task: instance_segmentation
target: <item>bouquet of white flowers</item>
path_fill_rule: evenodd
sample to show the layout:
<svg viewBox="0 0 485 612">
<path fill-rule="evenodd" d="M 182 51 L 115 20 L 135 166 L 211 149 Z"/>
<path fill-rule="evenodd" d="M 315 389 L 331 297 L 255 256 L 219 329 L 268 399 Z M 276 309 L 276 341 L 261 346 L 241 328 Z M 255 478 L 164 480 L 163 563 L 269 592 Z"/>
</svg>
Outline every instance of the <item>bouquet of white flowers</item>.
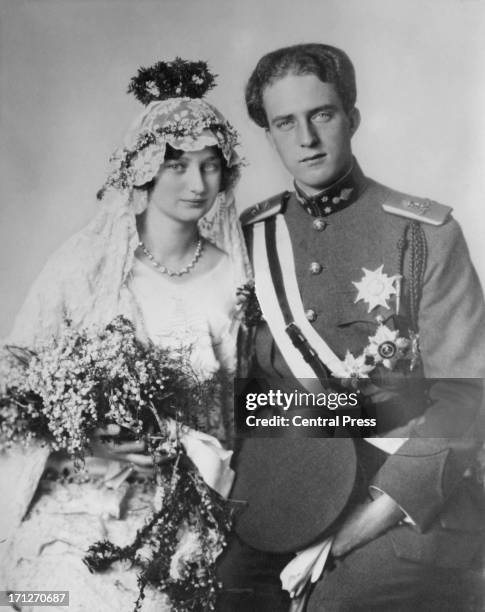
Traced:
<svg viewBox="0 0 485 612">
<path fill-rule="evenodd" d="M 122 548 L 107 541 L 94 543 L 88 550 L 85 561 L 91 571 L 103 571 L 116 561 L 127 560 L 139 569 L 140 594 L 134 610 L 140 607 L 147 583 L 163 591 L 170 597 L 174 611 L 213 610 L 218 586 L 215 571 L 215 560 L 224 546 L 231 523 L 231 511 L 227 501 L 208 486 L 187 454 L 181 441 L 188 428 L 205 430 L 201 415 L 207 416 L 216 385 L 223 384 L 218 376 L 200 382 L 183 350 L 176 353 L 139 340 L 130 321 L 119 317 L 97 333 L 75 329 L 67 320 L 59 337 L 34 351 L 26 347 L 6 346 L 0 360 L 0 449 L 19 443 L 27 444 L 34 438 L 41 440 L 53 450 L 66 452 L 78 467 L 82 466 L 96 432 L 114 425 L 121 430 L 123 440 L 144 441 L 148 452 L 153 456 L 153 480 L 157 487 L 161 502 L 130 545 Z M 159 462 L 160 455 L 168 457 L 170 461 Z"/>
</svg>

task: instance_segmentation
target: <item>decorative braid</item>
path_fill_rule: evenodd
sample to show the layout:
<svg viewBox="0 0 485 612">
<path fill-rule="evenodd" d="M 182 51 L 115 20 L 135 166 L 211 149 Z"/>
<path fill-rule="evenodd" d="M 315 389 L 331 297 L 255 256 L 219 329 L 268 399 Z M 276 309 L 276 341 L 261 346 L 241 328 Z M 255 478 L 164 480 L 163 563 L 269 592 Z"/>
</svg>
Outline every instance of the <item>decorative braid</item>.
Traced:
<svg viewBox="0 0 485 612">
<path fill-rule="evenodd" d="M 414 331 L 418 332 L 418 318 L 420 301 L 422 296 L 422 289 L 427 259 L 427 245 L 425 235 L 421 225 L 419 222 L 414 221 L 410 223 L 410 256 L 409 267 L 410 289 L 410 307 L 411 323 Z"/>
<path fill-rule="evenodd" d="M 410 224 L 407 224 L 404 230 L 403 235 L 397 242 L 398 258 L 399 256 L 398 263 L 398 267 L 399 273 L 403 279 L 404 277 L 404 256 L 407 249 L 408 243 L 408 236 L 409 228 Z"/>
<path fill-rule="evenodd" d="M 411 327 L 417 334 L 418 330 L 418 323 L 419 307 L 422 294 L 422 288 L 426 266 L 427 258 L 427 245 L 425 235 L 421 225 L 419 222 L 414 221 L 407 224 L 404 230 L 402 237 L 398 240 L 397 247 L 399 256 L 398 263 L 398 268 L 402 278 L 406 278 L 404 271 L 404 266 L 405 254 L 409 247 L 410 255 L 407 278 L 409 285 L 409 300 Z"/>
</svg>

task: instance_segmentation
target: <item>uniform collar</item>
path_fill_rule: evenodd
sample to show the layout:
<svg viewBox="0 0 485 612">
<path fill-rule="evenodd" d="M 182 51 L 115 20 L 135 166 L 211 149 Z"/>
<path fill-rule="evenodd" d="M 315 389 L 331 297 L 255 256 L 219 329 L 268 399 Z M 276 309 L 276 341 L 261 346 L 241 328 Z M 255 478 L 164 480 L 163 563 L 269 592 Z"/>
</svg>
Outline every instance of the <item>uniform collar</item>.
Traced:
<svg viewBox="0 0 485 612">
<path fill-rule="evenodd" d="M 332 184 L 314 196 L 307 195 L 297 183 L 294 183 L 295 193 L 297 200 L 305 211 L 312 216 L 317 217 L 325 217 L 337 211 L 342 210 L 352 204 L 360 196 L 364 189 L 367 181 L 354 157 L 352 167 L 346 174 Z"/>
</svg>

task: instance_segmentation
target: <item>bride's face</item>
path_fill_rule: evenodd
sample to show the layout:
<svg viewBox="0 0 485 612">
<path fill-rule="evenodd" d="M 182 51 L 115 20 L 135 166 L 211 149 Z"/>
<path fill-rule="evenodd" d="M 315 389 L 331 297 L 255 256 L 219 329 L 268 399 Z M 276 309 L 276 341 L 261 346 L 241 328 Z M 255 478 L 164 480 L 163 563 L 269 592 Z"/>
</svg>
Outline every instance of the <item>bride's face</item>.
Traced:
<svg viewBox="0 0 485 612">
<path fill-rule="evenodd" d="M 221 187 L 222 173 L 222 162 L 216 147 L 206 147 L 200 150 L 191 152 L 173 151 L 164 162 L 157 177 L 155 184 L 151 192 L 148 205 L 156 207 L 159 212 L 175 220 L 186 222 L 196 222 L 211 208 Z"/>
</svg>

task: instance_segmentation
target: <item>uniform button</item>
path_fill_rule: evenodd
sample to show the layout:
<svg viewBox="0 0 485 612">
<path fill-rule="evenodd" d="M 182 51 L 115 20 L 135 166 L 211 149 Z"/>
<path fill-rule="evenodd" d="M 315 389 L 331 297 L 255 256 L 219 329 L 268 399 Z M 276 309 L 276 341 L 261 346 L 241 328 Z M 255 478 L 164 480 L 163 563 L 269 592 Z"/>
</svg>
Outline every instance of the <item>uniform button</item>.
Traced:
<svg viewBox="0 0 485 612">
<path fill-rule="evenodd" d="M 319 218 L 314 219 L 312 223 L 313 227 L 316 231 L 322 231 L 326 228 L 328 224 L 327 223 L 323 218 L 319 217 Z"/>
<path fill-rule="evenodd" d="M 308 321 L 310 322 L 314 322 L 317 318 L 317 313 L 312 309 L 308 309 L 307 311 L 306 309 L 305 315 Z"/>
<path fill-rule="evenodd" d="M 323 267 L 320 263 L 316 262 L 312 262 L 310 265 L 310 270 L 311 274 L 316 275 L 320 274 L 323 269 Z"/>
<path fill-rule="evenodd" d="M 332 198 L 332 202 L 335 204 L 338 204 L 340 201 L 340 197 L 336 196 Z"/>
<path fill-rule="evenodd" d="M 328 202 L 329 198 L 328 196 L 324 196 L 321 198 L 321 202 L 324 203 Z"/>
</svg>

